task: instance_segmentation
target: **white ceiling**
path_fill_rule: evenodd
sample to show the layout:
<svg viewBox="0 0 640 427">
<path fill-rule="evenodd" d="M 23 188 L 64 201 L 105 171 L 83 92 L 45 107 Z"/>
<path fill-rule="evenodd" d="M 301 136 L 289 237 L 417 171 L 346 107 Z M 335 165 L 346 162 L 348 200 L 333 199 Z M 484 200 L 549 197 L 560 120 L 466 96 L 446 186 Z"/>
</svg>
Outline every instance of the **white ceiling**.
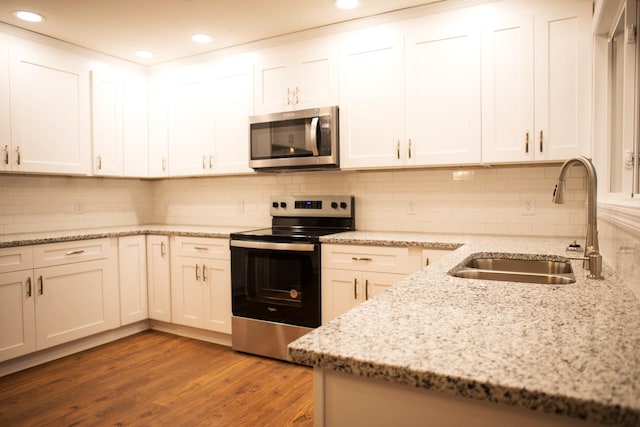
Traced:
<svg viewBox="0 0 640 427">
<path fill-rule="evenodd" d="M 334 0 L 0 0 L 0 21 L 12 25 L 144 65 L 151 65 L 302 30 L 433 2 L 437 0 L 360 0 L 361 6 L 354 10 L 339 10 L 332 5 Z M 20 21 L 12 13 L 17 10 L 27 10 L 37 12 L 45 16 L 45 21 L 36 24 Z M 190 38 L 194 33 L 207 33 L 214 37 L 212 44 L 196 45 Z M 142 60 L 134 56 L 134 50 L 150 50 L 156 55 L 151 60 Z"/>
</svg>

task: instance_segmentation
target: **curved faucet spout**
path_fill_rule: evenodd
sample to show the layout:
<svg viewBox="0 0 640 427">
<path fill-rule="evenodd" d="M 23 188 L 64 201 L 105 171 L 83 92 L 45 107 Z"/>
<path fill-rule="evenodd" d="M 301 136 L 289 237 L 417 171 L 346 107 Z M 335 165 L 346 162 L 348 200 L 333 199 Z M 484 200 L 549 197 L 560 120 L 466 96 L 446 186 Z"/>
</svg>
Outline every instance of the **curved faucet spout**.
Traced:
<svg viewBox="0 0 640 427">
<path fill-rule="evenodd" d="M 585 257 L 588 257 L 589 252 L 599 252 L 598 234 L 597 227 L 597 176 L 595 168 L 592 162 L 587 158 L 583 156 L 579 156 L 568 160 L 561 166 L 559 177 L 553 195 L 553 202 L 558 204 L 563 203 L 563 198 L 566 182 L 566 175 L 570 167 L 574 165 L 581 165 L 586 169 L 587 175 L 587 195 L 588 209 L 587 228 L 585 248 Z M 585 260 L 585 265 L 589 262 Z"/>
</svg>

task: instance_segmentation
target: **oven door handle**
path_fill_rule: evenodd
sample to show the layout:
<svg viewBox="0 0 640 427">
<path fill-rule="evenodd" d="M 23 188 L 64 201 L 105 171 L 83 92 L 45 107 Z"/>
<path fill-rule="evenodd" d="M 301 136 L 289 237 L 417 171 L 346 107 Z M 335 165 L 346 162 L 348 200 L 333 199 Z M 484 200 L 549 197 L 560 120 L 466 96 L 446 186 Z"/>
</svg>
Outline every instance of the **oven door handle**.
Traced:
<svg viewBox="0 0 640 427">
<path fill-rule="evenodd" d="M 311 252 L 315 251 L 315 244 L 289 243 L 280 243 L 270 242 L 252 241 L 230 240 L 230 246 L 239 248 L 260 249 L 274 250 L 291 251 Z"/>
</svg>

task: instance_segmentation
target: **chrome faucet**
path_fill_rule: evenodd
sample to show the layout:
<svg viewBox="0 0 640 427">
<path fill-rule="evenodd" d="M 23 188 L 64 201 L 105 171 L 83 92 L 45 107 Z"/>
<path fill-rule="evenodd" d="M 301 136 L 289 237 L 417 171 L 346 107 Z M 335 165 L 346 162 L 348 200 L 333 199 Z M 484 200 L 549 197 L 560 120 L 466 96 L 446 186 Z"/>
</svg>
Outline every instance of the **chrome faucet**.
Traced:
<svg viewBox="0 0 640 427">
<path fill-rule="evenodd" d="M 601 273 L 602 257 L 599 252 L 599 248 L 597 224 L 597 177 L 595 168 L 592 162 L 587 158 L 583 156 L 578 156 L 568 160 L 562 165 L 557 183 L 554 190 L 552 199 L 553 203 L 559 204 L 563 203 L 563 198 L 566 183 L 565 178 L 568 171 L 571 166 L 579 164 L 585 167 L 587 174 L 587 194 L 588 212 L 586 238 L 584 255 L 581 259 L 583 260 L 583 267 L 590 270 L 589 278 L 602 279 Z"/>
</svg>

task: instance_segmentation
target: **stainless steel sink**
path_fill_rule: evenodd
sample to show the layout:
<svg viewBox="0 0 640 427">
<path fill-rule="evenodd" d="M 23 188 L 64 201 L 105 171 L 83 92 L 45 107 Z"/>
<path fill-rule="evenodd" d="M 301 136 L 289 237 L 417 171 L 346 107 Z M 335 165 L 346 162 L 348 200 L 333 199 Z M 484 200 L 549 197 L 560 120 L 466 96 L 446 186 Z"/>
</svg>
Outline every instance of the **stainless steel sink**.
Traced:
<svg viewBox="0 0 640 427">
<path fill-rule="evenodd" d="M 462 278 L 530 283 L 547 284 L 566 284 L 575 283 L 575 277 L 572 266 L 569 260 L 561 257 L 535 255 L 535 257 L 513 254 L 493 254 L 489 255 L 477 254 L 472 256 L 449 272 L 453 276 Z"/>
</svg>

